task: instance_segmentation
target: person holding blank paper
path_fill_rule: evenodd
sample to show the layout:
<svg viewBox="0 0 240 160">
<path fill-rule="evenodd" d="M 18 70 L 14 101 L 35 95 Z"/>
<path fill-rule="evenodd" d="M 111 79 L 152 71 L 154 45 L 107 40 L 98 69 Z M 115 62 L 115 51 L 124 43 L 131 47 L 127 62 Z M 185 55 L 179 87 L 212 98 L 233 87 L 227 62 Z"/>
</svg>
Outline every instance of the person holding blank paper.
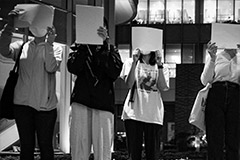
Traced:
<svg viewBox="0 0 240 160">
<path fill-rule="evenodd" d="M 62 47 L 54 44 L 54 41 L 56 36 L 56 32 L 55 28 L 51 26 L 45 29 L 34 28 L 30 27 L 30 30 L 34 36 L 34 38 L 25 43 L 21 53 L 20 49 L 24 42 L 20 40 L 11 43 L 14 29 L 14 19 L 18 17 L 20 11 L 16 9 L 11 11 L 9 14 L 9 22 L 4 27 L 1 33 L 0 40 L 0 53 L 4 56 L 16 60 L 19 54 L 20 54 L 19 69 L 19 75 L 14 94 L 14 115 L 20 139 L 20 160 L 34 160 L 35 141 L 37 137 L 41 160 L 54 160 L 53 139 L 54 128 L 57 116 L 57 107 L 56 84 L 56 73 L 60 68 L 62 57 Z"/>
<path fill-rule="evenodd" d="M 80 44 L 74 43 L 71 48 L 73 52 L 69 54 L 69 58 L 67 62 L 68 71 L 76 76 L 75 84 L 71 96 L 71 117 L 70 138 L 71 154 L 73 160 L 88 160 L 91 152 L 91 148 L 93 145 L 94 159 L 99 160 L 111 160 L 111 151 L 113 143 L 114 123 L 113 115 L 114 113 L 114 82 L 118 77 L 122 68 L 122 62 L 118 50 L 112 45 L 108 44 L 108 35 L 106 27 L 108 22 L 105 20 L 104 27 L 100 26 L 96 32 L 103 40 L 103 45 Z"/>
<path fill-rule="evenodd" d="M 161 91 L 167 91 L 169 88 L 169 78 L 168 69 L 163 67 L 163 63 L 161 61 L 161 55 L 159 50 L 155 51 L 145 51 L 138 48 L 134 50 L 132 58 L 128 59 L 124 64 L 120 77 L 125 81 L 129 89 L 127 97 L 124 103 L 122 118 L 124 121 L 126 131 L 127 141 L 127 146 L 130 159 L 135 160 L 141 160 L 142 156 L 142 151 L 143 139 L 144 139 L 146 158 L 148 160 L 159 160 L 161 133 L 163 122 L 164 110 L 163 101 L 161 95 Z"/>
<path fill-rule="evenodd" d="M 240 45 L 236 46 L 236 49 L 226 48 L 217 54 L 216 54 L 218 49 L 215 43 L 208 42 L 207 47 L 207 51 L 209 55 L 210 55 L 205 64 L 204 69 L 201 75 L 201 81 L 203 85 L 207 85 L 209 82 L 212 86 L 208 93 L 208 97 L 206 101 L 205 117 L 206 129 L 206 134 L 208 145 L 208 160 L 239 160 L 239 155 L 238 151 L 239 147 L 239 116 L 240 102 L 239 98 L 240 92 L 239 93 L 240 83 L 239 81 L 240 77 L 240 56 L 238 52 L 237 47 L 240 48 Z M 224 148 L 226 154 L 224 157 Z"/>
</svg>

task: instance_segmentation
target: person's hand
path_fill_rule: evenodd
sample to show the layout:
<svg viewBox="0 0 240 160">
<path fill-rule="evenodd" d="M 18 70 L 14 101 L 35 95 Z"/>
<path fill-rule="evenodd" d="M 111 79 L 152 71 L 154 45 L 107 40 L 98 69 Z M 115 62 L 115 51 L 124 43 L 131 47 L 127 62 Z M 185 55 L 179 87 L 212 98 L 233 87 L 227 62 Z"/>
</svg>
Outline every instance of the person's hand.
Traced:
<svg viewBox="0 0 240 160">
<path fill-rule="evenodd" d="M 103 40 L 104 41 L 109 38 L 108 36 L 107 29 L 104 27 L 100 26 L 98 30 L 97 29 L 97 33 Z"/>
<path fill-rule="evenodd" d="M 142 51 L 138 48 L 136 48 L 133 52 L 132 57 L 133 59 L 133 63 L 135 63 L 135 65 L 138 60 Z"/>
<path fill-rule="evenodd" d="M 13 28 L 14 26 L 14 21 L 15 17 L 17 17 L 19 15 L 20 11 L 20 9 L 13 9 L 15 10 L 11 10 L 8 14 L 8 25 L 12 26 Z"/>
<path fill-rule="evenodd" d="M 215 41 L 214 43 L 208 42 L 207 46 L 207 50 L 212 60 L 215 61 L 216 58 L 217 48 Z"/>
<path fill-rule="evenodd" d="M 158 50 L 156 50 L 156 62 L 158 66 L 162 66 L 163 65 L 162 60 L 162 56 L 160 51 Z"/>
<path fill-rule="evenodd" d="M 47 30 L 48 31 L 47 34 L 47 41 L 51 46 L 55 40 L 56 36 L 57 36 L 56 31 L 54 27 L 50 28 L 52 27 L 48 27 Z"/>
</svg>

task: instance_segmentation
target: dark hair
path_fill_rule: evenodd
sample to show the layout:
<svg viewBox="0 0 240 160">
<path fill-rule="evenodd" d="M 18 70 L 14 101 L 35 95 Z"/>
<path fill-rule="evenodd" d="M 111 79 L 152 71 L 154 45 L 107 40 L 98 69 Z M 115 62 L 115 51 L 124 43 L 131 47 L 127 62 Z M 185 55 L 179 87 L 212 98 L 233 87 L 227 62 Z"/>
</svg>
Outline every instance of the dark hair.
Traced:
<svg viewBox="0 0 240 160">
<path fill-rule="evenodd" d="M 151 51 L 150 54 L 149 64 L 151 65 L 155 65 L 156 63 L 156 51 Z"/>
<path fill-rule="evenodd" d="M 153 66 L 154 65 L 156 64 L 156 52 L 154 51 L 152 51 L 148 54 L 150 54 L 149 64 Z M 143 54 L 140 54 L 140 55 L 139 59 L 141 63 L 143 63 L 142 58 L 143 58 Z"/>
<path fill-rule="evenodd" d="M 108 19 L 107 21 L 106 17 L 104 17 L 104 27 L 105 25 L 106 29 L 109 29 L 108 23 Z"/>
</svg>

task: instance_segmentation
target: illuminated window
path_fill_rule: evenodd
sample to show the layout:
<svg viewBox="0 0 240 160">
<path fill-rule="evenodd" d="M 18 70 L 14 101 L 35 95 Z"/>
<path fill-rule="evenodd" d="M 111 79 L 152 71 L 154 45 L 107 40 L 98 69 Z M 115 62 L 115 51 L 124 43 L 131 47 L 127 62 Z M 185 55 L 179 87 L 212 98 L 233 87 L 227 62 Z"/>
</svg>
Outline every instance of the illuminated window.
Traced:
<svg viewBox="0 0 240 160">
<path fill-rule="evenodd" d="M 171 63 L 180 64 L 181 62 L 181 45 L 179 44 L 167 44 L 166 47 L 165 58 L 165 62 L 167 63 Z"/>
<path fill-rule="evenodd" d="M 148 0 L 139 0 L 138 6 L 137 9 L 137 14 L 135 20 L 135 22 L 136 20 L 138 24 L 147 24 L 148 19 L 147 16 L 147 8 Z"/>
<path fill-rule="evenodd" d="M 183 7 L 183 23 L 195 23 L 195 0 L 184 0 Z"/>
<path fill-rule="evenodd" d="M 218 10 L 217 16 L 218 14 L 217 21 L 217 22 L 221 22 L 232 21 L 233 19 L 233 4 L 234 4 L 233 0 L 218 0 L 218 7 L 217 12 Z"/>
<path fill-rule="evenodd" d="M 195 45 L 191 44 L 183 44 L 182 59 L 182 63 L 194 63 L 195 49 Z"/>
<path fill-rule="evenodd" d="M 176 74 L 176 64 L 180 64 L 181 62 L 181 45 L 179 44 L 167 44 L 166 46 L 165 59 L 164 63 L 168 64 L 169 71 L 170 75 L 171 78 L 175 78 Z"/>
<path fill-rule="evenodd" d="M 163 23 L 164 21 L 164 0 L 151 0 L 150 3 L 149 19 L 149 23 L 153 23 L 154 24 L 159 23 Z"/>
<path fill-rule="evenodd" d="M 239 23 L 240 23 L 240 0 L 235 0 L 235 21 Z"/>
<path fill-rule="evenodd" d="M 216 22 L 216 0 L 204 0 L 204 23 L 209 23 Z"/>
<path fill-rule="evenodd" d="M 182 4 L 181 6 L 182 3 L 181 2 L 183 1 L 179 0 L 167 0 L 167 2 L 166 7 L 167 5 L 166 14 L 166 23 L 175 24 L 181 23 L 181 10 L 182 6 L 181 8 Z"/>
</svg>

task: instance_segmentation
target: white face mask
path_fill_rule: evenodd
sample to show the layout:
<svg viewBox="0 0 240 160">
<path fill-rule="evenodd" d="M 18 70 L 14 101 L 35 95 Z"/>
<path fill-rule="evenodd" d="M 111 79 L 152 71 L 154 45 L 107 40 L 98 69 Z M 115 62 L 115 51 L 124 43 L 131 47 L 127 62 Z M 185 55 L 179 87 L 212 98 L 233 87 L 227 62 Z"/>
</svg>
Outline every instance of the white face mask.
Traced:
<svg viewBox="0 0 240 160">
<path fill-rule="evenodd" d="M 34 36 L 37 37 L 42 37 L 46 35 L 47 33 L 47 29 L 37 28 L 39 27 L 30 26 L 29 29 Z"/>
</svg>

